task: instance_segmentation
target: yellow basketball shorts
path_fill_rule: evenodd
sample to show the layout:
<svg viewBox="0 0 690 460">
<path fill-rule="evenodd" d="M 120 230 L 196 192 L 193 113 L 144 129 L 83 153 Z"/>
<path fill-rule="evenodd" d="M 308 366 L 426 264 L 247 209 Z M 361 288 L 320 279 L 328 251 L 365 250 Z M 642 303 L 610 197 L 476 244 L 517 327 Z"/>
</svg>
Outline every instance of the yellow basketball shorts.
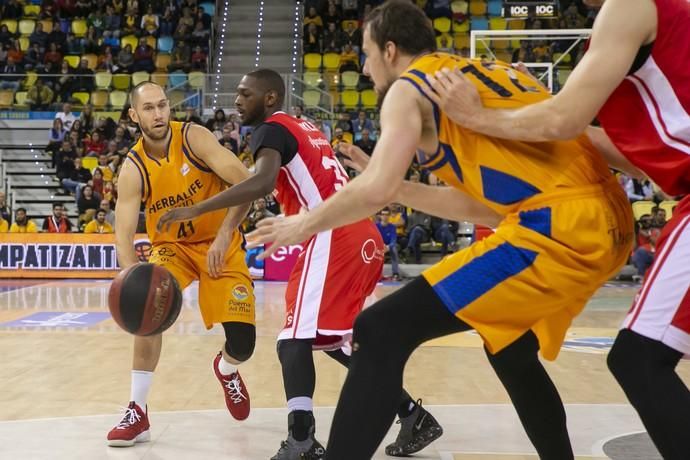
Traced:
<svg viewBox="0 0 690 460">
<path fill-rule="evenodd" d="M 480 333 L 490 353 L 497 353 L 531 329 L 538 337 L 542 355 L 551 361 L 556 358 L 573 318 L 581 312 L 588 300 L 598 288 L 620 269 L 630 255 L 633 238 L 633 216 L 625 195 L 614 180 L 605 184 L 589 186 L 529 199 L 517 211 L 506 216 L 493 235 L 445 258 L 422 274 L 449 310 Z"/>
<path fill-rule="evenodd" d="M 199 304 L 202 318 L 207 329 L 211 328 L 213 324 L 227 322 L 239 322 L 255 324 L 255 298 L 253 290 L 253 285 L 245 259 L 245 251 L 239 247 L 235 250 L 228 250 L 222 274 L 217 278 L 211 278 L 208 272 L 207 261 L 207 255 L 211 242 L 202 242 L 198 243 L 162 243 L 153 245 L 149 262 L 164 267 L 170 271 L 177 280 L 182 290 L 195 280 L 199 280 Z"/>
</svg>

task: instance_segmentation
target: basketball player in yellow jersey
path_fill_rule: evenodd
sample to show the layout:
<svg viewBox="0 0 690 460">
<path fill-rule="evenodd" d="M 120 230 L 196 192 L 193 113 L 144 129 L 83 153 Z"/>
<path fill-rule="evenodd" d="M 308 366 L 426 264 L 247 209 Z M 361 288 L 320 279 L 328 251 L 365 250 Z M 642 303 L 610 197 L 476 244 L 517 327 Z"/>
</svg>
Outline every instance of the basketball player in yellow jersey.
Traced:
<svg viewBox="0 0 690 460">
<path fill-rule="evenodd" d="M 226 342 L 213 362 L 214 373 L 222 385 L 227 407 L 235 419 L 242 420 L 250 414 L 249 395 L 236 367 L 252 355 L 255 343 L 255 315 L 252 283 L 246 263 L 242 236 L 236 228 L 247 213 L 249 206 L 239 206 L 228 210 L 219 210 L 172 226 L 166 231 L 156 232 L 156 226 L 161 215 L 171 208 L 195 204 L 221 192 L 230 184 L 240 183 L 250 174 L 233 153 L 220 146 L 213 134 L 200 125 L 170 121 L 170 106 L 164 90 L 154 83 L 146 82 L 134 88 L 130 94 L 131 106 L 128 114 L 139 127 L 143 136 L 128 154 L 119 177 L 119 194 L 116 212 L 116 240 L 119 263 L 123 269 L 137 263 L 133 244 L 140 208 L 143 204 L 148 235 L 152 244 L 150 262 L 164 267 L 170 271 L 184 290 L 194 279 L 199 281 L 199 304 L 203 321 L 207 329 L 218 323 L 224 327 Z M 134 342 L 131 400 L 122 421 L 108 433 L 108 444 L 115 446 L 128 446 L 150 439 L 146 401 L 153 374 L 161 352 L 162 335 L 151 337 L 135 337 Z"/>
<path fill-rule="evenodd" d="M 568 141 L 535 144 L 501 141 L 456 126 L 421 92 L 420 83 L 426 75 L 454 60 L 479 89 L 485 104 L 524 105 L 549 97 L 529 76 L 514 72 L 507 66 L 460 59 L 443 53 L 435 53 L 435 33 L 423 12 L 407 0 L 390 0 L 372 11 L 364 25 L 363 50 L 367 56 L 364 72 L 371 77 L 380 96 L 386 95 L 381 110 L 381 136 L 369 163 L 363 173 L 313 211 L 284 219 L 267 219 L 250 237 L 252 244 L 273 241 L 277 247 L 303 240 L 312 234 L 362 219 L 392 201 L 450 220 L 471 220 L 498 225 L 493 235 L 442 260 L 406 286 L 361 313 L 354 326 L 352 362 L 335 414 L 325 459 L 360 460 L 371 458 L 393 420 L 407 358 L 423 341 L 474 328 L 483 338 L 489 359 L 506 389 L 541 460 L 568 460 L 574 458 L 567 432 L 565 412 L 557 391 L 538 359 L 538 349 L 546 359 L 555 360 L 572 318 L 581 311 L 589 297 L 628 259 L 633 231 L 629 204 L 597 151 L 585 136 Z M 434 187 L 404 182 L 404 176 L 416 151 L 421 164 L 451 187 Z"/>
</svg>

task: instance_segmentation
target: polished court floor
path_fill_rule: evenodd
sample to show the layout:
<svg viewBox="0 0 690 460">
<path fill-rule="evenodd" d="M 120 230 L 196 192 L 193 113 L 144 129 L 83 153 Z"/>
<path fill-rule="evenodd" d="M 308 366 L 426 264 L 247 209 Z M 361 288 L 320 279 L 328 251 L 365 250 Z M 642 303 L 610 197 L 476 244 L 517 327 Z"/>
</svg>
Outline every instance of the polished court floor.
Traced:
<svg viewBox="0 0 690 460">
<path fill-rule="evenodd" d="M 220 387 L 211 372 L 211 361 L 224 341 L 221 328 L 205 331 L 196 308 L 196 286 L 186 290 L 183 311 L 177 323 L 164 335 L 163 352 L 148 402 L 153 441 L 126 450 L 106 447 L 105 433 L 120 419 L 119 410 L 128 402 L 132 340 L 111 320 L 107 310 L 108 281 L 18 281 L 0 280 L 0 459 L 269 459 L 286 435 L 286 416 L 280 369 L 275 350 L 275 337 L 283 322 L 284 283 L 256 283 L 258 335 L 255 356 L 240 368 L 250 392 L 253 410 L 247 422 L 236 422 L 225 410 Z M 478 335 L 467 333 L 429 342 L 414 354 L 406 370 L 405 384 L 414 397 L 420 398 L 445 428 L 445 435 L 416 458 L 452 460 L 523 460 L 536 458 L 505 393 L 484 356 Z M 658 458 L 651 450 L 640 423 L 605 366 L 605 356 L 637 287 L 611 284 L 601 289 L 573 325 L 558 361 L 546 364 L 567 406 L 570 430 L 577 457 L 582 459 L 651 460 Z M 324 443 L 345 370 L 322 354 L 316 354 L 317 388 L 315 397 L 318 438 Z M 397 289 L 397 285 L 380 285 L 374 295 L 380 297 Z M 685 381 L 690 383 L 690 366 L 684 361 L 679 370 Z M 387 440 L 393 439 L 398 429 L 394 424 Z M 382 451 L 374 458 L 386 458 Z"/>
</svg>

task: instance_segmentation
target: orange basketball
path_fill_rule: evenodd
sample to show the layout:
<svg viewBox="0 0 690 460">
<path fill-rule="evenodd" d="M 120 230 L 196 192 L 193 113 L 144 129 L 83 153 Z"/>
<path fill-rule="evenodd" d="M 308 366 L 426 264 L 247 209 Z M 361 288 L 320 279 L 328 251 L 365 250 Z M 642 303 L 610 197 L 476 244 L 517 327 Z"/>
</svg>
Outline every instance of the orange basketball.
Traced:
<svg viewBox="0 0 690 460">
<path fill-rule="evenodd" d="M 116 323 L 126 331 L 134 335 L 145 336 L 159 334 L 169 328 L 176 320 L 181 310 L 182 296 L 178 283 L 169 271 L 163 267 L 148 263 L 138 263 L 120 272 L 111 285 L 109 293 L 109 308 L 112 316 Z"/>
</svg>

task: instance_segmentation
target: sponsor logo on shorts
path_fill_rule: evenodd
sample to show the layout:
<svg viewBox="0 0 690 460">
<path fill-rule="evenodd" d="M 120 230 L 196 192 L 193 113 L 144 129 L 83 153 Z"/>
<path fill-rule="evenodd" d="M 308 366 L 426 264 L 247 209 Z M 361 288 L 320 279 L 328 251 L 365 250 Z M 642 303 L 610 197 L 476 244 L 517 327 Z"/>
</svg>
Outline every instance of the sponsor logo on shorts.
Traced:
<svg viewBox="0 0 690 460">
<path fill-rule="evenodd" d="M 243 301 L 247 299 L 250 295 L 249 290 L 245 285 L 239 284 L 234 286 L 232 290 L 232 294 L 235 299 L 239 301 Z"/>
</svg>

